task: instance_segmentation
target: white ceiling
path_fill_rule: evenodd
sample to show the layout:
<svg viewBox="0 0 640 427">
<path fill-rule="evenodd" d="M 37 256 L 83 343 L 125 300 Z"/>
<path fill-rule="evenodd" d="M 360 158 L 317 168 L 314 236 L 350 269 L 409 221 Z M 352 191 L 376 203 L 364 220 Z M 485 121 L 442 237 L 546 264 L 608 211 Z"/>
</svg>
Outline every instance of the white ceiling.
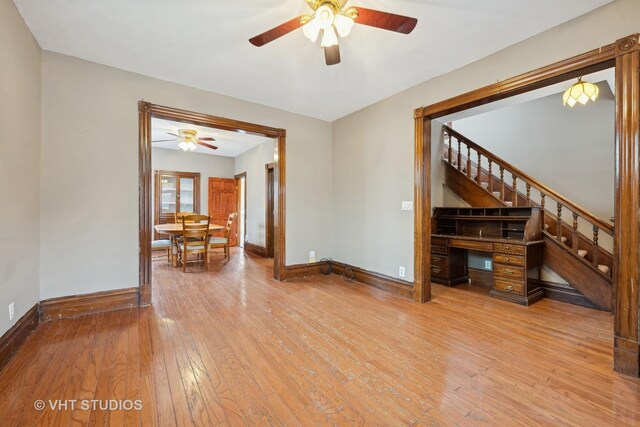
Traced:
<svg viewBox="0 0 640 427">
<path fill-rule="evenodd" d="M 309 10 L 304 0 L 108 0 L 15 0 L 16 5 L 42 48 L 114 67 L 235 97 L 330 121 L 334 120 L 417 84 L 465 65 L 610 2 L 605 0 L 361 0 L 347 3 L 415 17 L 419 20 L 416 30 L 409 36 L 357 25 L 348 38 L 341 40 L 342 64 L 326 67 L 319 44 L 313 45 L 297 30 L 261 48 L 251 46 L 248 39 Z"/>
<path fill-rule="evenodd" d="M 273 141 L 269 138 L 254 135 L 217 129 L 161 119 L 153 118 L 151 123 L 152 131 L 152 141 L 164 140 L 174 138 L 166 132 L 177 133 L 179 129 L 189 129 L 196 130 L 199 137 L 211 137 L 215 139 L 215 142 L 206 141 L 207 144 L 217 146 L 218 150 L 213 150 L 199 145 L 193 153 L 207 154 L 219 156 L 236 157 L 264 142 Z M 158 148 L 174 150 L 179 150 L 177 141 L 152 143 L 153 148 Z"/>
</svg>

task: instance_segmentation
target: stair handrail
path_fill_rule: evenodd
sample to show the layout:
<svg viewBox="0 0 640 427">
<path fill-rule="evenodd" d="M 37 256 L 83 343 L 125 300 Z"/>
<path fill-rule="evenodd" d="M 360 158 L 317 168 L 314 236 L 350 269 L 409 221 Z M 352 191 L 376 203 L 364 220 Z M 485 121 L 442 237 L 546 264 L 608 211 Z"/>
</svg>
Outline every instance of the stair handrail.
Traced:
<svg viewBox="0 0 640 427">
<path fill-rule="evenodd" d="M 466 146 L 474 149 L 477 153 L 482 155 L 514 176 L 535 188 L 544 196 L 549 196 L 557 202 L 561 202 L 565 206 L 569 207 L 572 212 L 582 217 L 610 235 L 614 235 L 614 226 L 599 218 L 584 208 L 569 200 L 552 189 L 541 183 L 505 160 L 500 158 L 468 138 L 446 125 L 443 125 L 444 132 L 450 136 L 462 141 Z M 452 148 L 450 138 L 449 145 L 449 152 Z M 449 155 L 449 163 L 452 159 Z M 480 163 L 477 168 L 480 169 Z"/>
</svg>

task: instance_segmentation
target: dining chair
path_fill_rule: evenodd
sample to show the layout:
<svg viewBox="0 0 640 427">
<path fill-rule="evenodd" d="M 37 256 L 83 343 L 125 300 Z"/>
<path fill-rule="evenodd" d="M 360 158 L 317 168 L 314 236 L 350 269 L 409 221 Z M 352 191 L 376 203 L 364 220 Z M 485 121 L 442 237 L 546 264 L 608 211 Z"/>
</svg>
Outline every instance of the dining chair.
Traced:
<svg viewBox="0 0 640 427">
<path fill-rule="evenodd" d="M 224 233 L 224 237 L 210 237 L 209 249 L 223 248 L 225 257 L 230 261 L 230 249 L 229 251 L 230 234 L 233 227 L 233 223 L 237 217 L 237 213 L 231 213 L 228 217 Z"/>
<path fill-rule="evenodd" d="M 182 225 L 183 229 L 182 240 L 178 245 L 182 266 L 183 272 L 186 272 L 186 266 L 189 254 L 202 254 L 206 270 L 208 270 L 208 256 L 209 234 L 209 229 L 210 217 L 206 215 L 196 215 L 192 214 L 183 217 Z"/>
<path fill-rule="evenodd" d="M 154 240 L 151 242 L 151 246 L 152 252 L 159 251 L 166 251 L 167 255 L 167 259 L 169 263 L 171 259 L 172 242 L 168 239 L 162 239 L 160 240 Z"/>
</svg>

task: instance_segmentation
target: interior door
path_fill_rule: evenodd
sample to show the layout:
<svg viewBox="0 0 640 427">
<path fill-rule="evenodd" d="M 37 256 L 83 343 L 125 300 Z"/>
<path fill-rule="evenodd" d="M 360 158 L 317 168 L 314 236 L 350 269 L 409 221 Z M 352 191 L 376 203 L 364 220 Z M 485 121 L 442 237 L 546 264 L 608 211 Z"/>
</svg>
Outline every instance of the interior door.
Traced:
<svg viewBox="0 0 640 427">
<path fill-rule="evenodd" d="M 235 179 L 217 178 L 210 177 L 208 189 L 209 197 L 209 202 L 208 211 L 211 218 L 211 223 L 221 225 L 225 225 L 229 214 L 236 212 L 237 205 L 236 186 Z M 237 246 L 237 231 L 238 217 L 233 225 L 230 236 L 230 246 Z M 213 234 L 222 237 L 225 231 L 221 231 Z"/>
</svg>

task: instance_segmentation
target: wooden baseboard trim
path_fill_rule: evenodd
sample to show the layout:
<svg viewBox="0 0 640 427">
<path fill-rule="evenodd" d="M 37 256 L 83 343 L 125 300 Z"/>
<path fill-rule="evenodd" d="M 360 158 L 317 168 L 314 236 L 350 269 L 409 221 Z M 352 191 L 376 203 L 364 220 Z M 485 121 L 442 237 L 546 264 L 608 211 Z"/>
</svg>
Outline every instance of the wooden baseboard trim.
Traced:
<svg viewBox="0 0 640 427">
<path fill-rule="evenodd" d="M 0 337 L 0 370 L 9 362 L 12 357 L 24 343 L 31 333 L 35 331 L 39 323 L 39 304 L 36 304 L 24 314 L 7 332 Z"/>
<path fill-rule="evenodd" d="M 598 310 L 605 310 L 603 308 L 599 307 L 593 303 L 578 291 L 572 287 L 564 284 L 540 280 L 540 286 L 544 293 L 544 297 L 555 300 L 581 306 Z"/>
<path fill-rule="evenodd" d="M 345 275 L 345 273 L 351 270 L 356 281 L 371 286 L 378 288 L 396 295 L 412 299 L 413 297 L 413 283 L 401 280 L 388 276 L 343 263 L 333 261 L 332 264 L 334 274 Z"/>
<path fill-rule="evenodd" d="M 40 322 L 46 322 L 60 319 L 71 318 L 91 314 L 129 308 L 138 307 L 139 303 L 139 287 L 100 292 L 88 294 L 63 297 L 45 300 L 40 303 Z"/>
<path fill-rule="evenodd" d="M 284 276 L 284 280 L 288 280 L 305 277 L 318 275 L 322 274 L 321 268 L 326 265 L 326 261 L 322 261 L 314 263 L 301 264 L 286 266 L 284 268 L 285 272 Z"/>
<path fill-rule="evenodd" d="M 254 244 L 247 242 L 245 242 L 244 251 L 247 252 L 252 253 L 261 257 L 267 258 L 267 248 Z"/>
</svg>

